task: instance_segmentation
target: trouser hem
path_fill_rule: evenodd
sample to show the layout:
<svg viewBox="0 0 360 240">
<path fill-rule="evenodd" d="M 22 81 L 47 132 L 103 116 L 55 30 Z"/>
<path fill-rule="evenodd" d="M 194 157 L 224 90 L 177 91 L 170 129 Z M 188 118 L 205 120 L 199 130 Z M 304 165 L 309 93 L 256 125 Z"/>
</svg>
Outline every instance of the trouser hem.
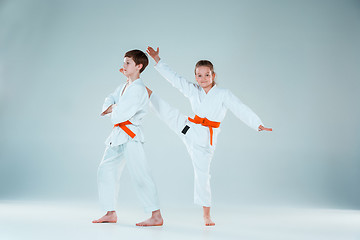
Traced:
<svg viewBox="0 0 360 240">
<path fill-rule="evenodd" d="M 146 213 L 152 212 L 158 210 L 160 210 L 160 207 L 158 206 L 153 206 L 151 207 L 145 207 L 144 210 Z"/>
</svg>

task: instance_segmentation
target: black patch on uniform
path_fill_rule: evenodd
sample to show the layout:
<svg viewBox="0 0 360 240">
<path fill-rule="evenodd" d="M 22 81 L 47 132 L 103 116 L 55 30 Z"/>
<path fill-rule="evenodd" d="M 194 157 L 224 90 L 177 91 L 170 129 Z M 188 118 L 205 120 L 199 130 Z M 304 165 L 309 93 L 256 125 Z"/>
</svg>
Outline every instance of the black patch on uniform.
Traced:
<svg viewBox="0 0 360 240">
<path fill-rule="evenodd" d="M 185 135 L 189 129 L 190 128 L 187 124 L 182 131 L 183 134 Z"/>
</svg>

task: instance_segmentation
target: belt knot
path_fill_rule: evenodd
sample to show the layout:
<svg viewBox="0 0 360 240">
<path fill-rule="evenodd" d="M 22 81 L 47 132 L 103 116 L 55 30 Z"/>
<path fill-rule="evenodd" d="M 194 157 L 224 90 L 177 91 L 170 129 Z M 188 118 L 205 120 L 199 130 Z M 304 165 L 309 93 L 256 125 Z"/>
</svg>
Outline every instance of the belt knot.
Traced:
<svg viewBox="0 0 360 240">
<path fill-rule="evenodd" d="M 188 116 L 188 120 L 196 124 L 201 124 L 201 125 L 209 128 L 210 134 L 210 145 L 212 145 L 213 132 L 213 128 L 218 128 L 220 126 L 220 122 L 211 121 L 206 118 L 202 118 L 196 115 L 195 115 L 194 119 L 193 119 L 189 117 Z"/>
</svg>

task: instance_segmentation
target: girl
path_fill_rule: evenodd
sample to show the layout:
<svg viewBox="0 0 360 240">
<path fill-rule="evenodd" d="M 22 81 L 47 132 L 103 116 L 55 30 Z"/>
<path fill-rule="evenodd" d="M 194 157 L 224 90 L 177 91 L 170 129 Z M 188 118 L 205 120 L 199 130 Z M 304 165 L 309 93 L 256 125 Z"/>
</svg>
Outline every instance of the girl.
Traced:
<svg viewBox="0 0 360 240">
<path fill-rule="evenodd" d="M 206 60 L 202 60 L 197 63 L 195 67 L 195 78 L 198 84 L 191 83 L 176 73 L 166 64 L 159 58 L 159 47 L 156 51 L 152 48 L 148 47 L 147 52 L 156 62 L 155 68 L 160 74 L 189 99 L 195 115 L 192 119 L 181 114 L 178 110 L 173 108 L 150 90 L 148 89 L 151 104 L 161 119 L 165 121 L 173 131 L 175 131 L 183 140 L 190 155 L 194 169 L 194 203 L 203 206 L 205 226 L 212 226 L 216 224 L 210 218 L 211 195 L 210 184 L 210 165 L 214 152 L 217 140 L 217 136 L 220 131 L 219 127 L 222 120 L 224 119 L 227 109 L 231 110 L 236 116 L 250 127 L 258 131 L 272 131 L 272 128 L 265 128 L 260 119 L 255 113 L 228 90 L 217 87 L 214 80 L 216 75 L 212 63 Z"/>
</svg>

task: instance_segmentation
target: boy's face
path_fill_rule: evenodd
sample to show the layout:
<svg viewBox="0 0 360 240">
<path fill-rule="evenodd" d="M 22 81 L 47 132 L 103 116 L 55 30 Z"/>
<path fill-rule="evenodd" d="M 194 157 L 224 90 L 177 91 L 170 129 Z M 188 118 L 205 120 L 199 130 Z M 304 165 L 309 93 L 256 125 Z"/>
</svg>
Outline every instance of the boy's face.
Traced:
<svg viewBox="0 0 360 240">
<path fill-rule="evenodd" d="M 197 82 L 202 88 L 206 88 L 212 85 L 213 81 L 214 77 L 215 79 L 215 74 L 211 72 L 210 68 L 206 66 L 201 66 L 197 68 L 196 67 L 195 73 L 195 77 Z"/>
<path fill-rule="evenodd" d="M 126 57 L 124 59 L 123 70 L 124 68 L 123 74 L 127 77 L 140 72 L 141 67 L 142 69 L 142 64 L 136 65 L 136 64 L 132 58 Z"/>
</svg>

